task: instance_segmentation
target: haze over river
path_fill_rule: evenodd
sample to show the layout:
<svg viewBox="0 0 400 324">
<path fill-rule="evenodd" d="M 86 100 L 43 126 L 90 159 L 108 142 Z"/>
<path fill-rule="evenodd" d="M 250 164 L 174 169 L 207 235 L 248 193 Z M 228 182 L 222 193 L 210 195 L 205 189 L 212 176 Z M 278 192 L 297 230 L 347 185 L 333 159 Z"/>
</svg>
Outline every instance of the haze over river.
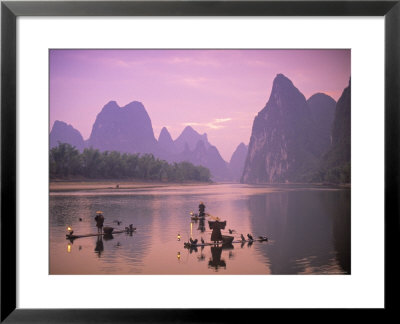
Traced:
<svg viewBox="0 0 400 324">
<path fill-rule="evenodd" d="M 350 274 L 350 189 L 305 185 L 280 185 L 276 186 L 232 184 L 186 185 L 171 184 L 170 186 L 158 186 L 143 188 L 51 191 L 49 211 L 50 249 L 50 274 L 266 274 Z M 268 242 L 236 243 L 226 247 L 206 247 L 189 250 L 183 247 L 190 236 L 209 242 L 211 233 L 207 217 L 205 223 L 191 221 L 189 213 L 193 211 L 197 213 L 200 200 L 206 205 L 206 212 L 228 222 L 223 234 L 230 235 L 227 229 L 234 229 L 235 240 L 242 234 L 246 237 L 249 232 L 253 237 L 268 236 Z M 115 231 L 131 224 L 138 229 L 131 235 L 124 233 L 102 238 L 93 237 L 79 238 L 71 242 L 65 238 L 67 226 L 71 226 L 77 235 L 97 232 L 94 219 L 96 211 L 104 211 L 105 226 L 113 226 Z M 122 221 L 119 226 L 114 220 Z M 180 233 L 181 239 L 176 238 Z"/>
</svg>

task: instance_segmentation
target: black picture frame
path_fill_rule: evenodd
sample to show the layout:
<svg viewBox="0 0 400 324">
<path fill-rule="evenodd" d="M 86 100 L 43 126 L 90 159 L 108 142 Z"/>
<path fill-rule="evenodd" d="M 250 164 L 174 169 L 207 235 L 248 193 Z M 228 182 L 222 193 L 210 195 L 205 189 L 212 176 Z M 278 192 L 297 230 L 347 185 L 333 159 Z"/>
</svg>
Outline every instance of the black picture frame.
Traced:
<svg viewBox="0 0 400 324">
<path fill-rule="evenodd" d="M 16 309 L 17 296 L 16 291 L 16 192 L 17 188 L 16 177 L 16 126 L 16 43 L 17 39 L 16 20 L 18 16 L 384 16 L 385 22 L 385 306 L 384 311 L 397 309 L 395 296 L 399 282 L 395 264 L 398 252 L 391 254 L 390 250 L 399 245 L 395 240 L 398 236 L 400 227 L 399 214 L 399 170 L 400 78 L 400 0 L 393 1 L 121 1 L 2 1 L 1 6 L 1 242 L 1 322 L 10 323 L 86 323 L 171 322 L 183 323 L 200 322 L 225 322 L 236 321 L 244 315 L 254 319 L 264 317 L 278 310 L 256 309 L 216 309 L 211 310 L 188 309 Z M 380 316 L 382 310 L 377 310 Z"/>
</svg>

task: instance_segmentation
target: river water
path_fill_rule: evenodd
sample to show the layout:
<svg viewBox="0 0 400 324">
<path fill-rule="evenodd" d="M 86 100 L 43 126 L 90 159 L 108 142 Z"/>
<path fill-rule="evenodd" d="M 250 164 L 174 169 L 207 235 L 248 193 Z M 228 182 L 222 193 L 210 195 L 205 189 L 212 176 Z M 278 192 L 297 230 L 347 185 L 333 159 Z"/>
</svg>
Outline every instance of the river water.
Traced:
<svg viewBox="0 0 400 324">
<path fill-rule="evenodd" d="M 211 184 L 207 185 L 175 185 L 140 189 L 108 189 L 59 191 L 50 193 L 49 219 L 50 241 L 50 274 L 214 274 L 350 274 L 350 189 L 302 185 L 265 186 L 234 184 Z M 269 242 L 237 243 L 221 247 L 208 246 L 190 250 L 183 247 L 190 236 L 210 242 L 211 232 L 206 218 L 205 223 L 191 221 L 189 212 L 196 211 L 201 200 L 206 204 L 206 212 L 228 223 L 222 233 L 229 235 L 228 230 L 232 228 L 235 239 L 250 234 L 254 237 L 267 236 Z M 71 226 L 76 234 L 97 233 L 94 218 L 96 211 L 103 211 L 106 226 L 113 226 L 115 231 L 131 224 L 138 229 L 132 235 L 124 233 L 102 238 L 90 237 L 77 239 L 72 242 L 65 238 L 67 226 Z M 119 226 L 117 220 L 122 222 Z"/>
</svg>

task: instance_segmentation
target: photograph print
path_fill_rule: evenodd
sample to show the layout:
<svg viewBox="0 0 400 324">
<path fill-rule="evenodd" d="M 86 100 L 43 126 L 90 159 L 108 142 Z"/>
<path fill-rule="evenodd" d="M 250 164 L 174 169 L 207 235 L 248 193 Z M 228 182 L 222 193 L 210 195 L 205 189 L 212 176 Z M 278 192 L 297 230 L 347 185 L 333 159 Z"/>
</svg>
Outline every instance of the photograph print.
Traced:
<svg viewBox="0 0 400 324">
<path fill-rule="evenodd" d="M 49 49 L 49 275 L 89 274 L 130 275 L 305 275 L 350 275 L 351 269 L 351 49 Z"/>
</svg>

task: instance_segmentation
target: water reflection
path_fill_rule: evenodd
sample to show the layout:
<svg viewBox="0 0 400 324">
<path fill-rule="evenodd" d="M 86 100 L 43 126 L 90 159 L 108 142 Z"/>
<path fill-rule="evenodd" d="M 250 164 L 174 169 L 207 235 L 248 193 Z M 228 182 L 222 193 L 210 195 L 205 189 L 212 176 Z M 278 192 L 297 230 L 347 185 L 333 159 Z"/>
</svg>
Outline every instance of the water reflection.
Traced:
<svg viewBox="0 0 400 324">
<path fill-rule="evenodd" d="M 125 191 L 120 196 L 114 192 L 109 195 L 103 190 L 100 195 L 75 192 L 50 196 L 50 274 L 211 274 L 216 272 L 226 274 L 261 274 L 350 273 L 350 190 L 321 190 L 317 188 L 281 188 L 277 190 L 260 186 L 224 185 L 196 186 L 164 194 L 156 189 Z M 202 200 L 207 204 L 207 210 L 227 222 L 226 229 L 222 229 L 222 236 L 234 236 L 235 243 L 230 246 L 198 246 L 186 250 L 183 245 L 190 239 L 211 242 L 211 230 L 206 227 L 204 219 L 191 222 L 188 212 Z M 117 226 L 119 221 L 123 229 L 128 224 L 133 224 L 137 229 L 136 233 L 84 238 L 79 239 L 79 247 L 65 240 L 65 227 L 70 224 L 76 234 L 96 232 L 93 216 L 98 209 L 104 212 L 106 226 Z M 241 232 L 246 238 L 248 232 L 256 239 L 260 236 L 268 236 L 269 242 L 239 242 Z"/>
<path fill-rule="evenodd" d="M 208 263 L 208 267 L 213 269 L 214 271 L 218 272 L 222 266 L 225 270 L 227 268 L 227 264 L 225 260 L 221 258 L 222 254 L 222 251 L 224 251 L 228 250 L 228 259 L 232 259 L 233 255 L 234 255 L 231 250 L 235 249 L 234 248 L 233 244 L 229 243 L 228 244 L 224 244 L 220 246 L 211 246 L 210 249 L 211 253 L 211 257 Z"/>
<path fill-rule="evenodd" d="M 103 238 L 105 241 L 111 240 L 115 237 L 111 234 L 105 234 L 104 233 Z M 132 234 L 131 232 L 130 234 Z"/>
<path fill-rule="evenodd" d="M 303 191 L 299 192 L 293 192 L 273 193 L 269 195 L 258 195 L 250 197 L 248 203 L 249 210 L 252 215 L 259 215 L 259 217 L 251 217 L 253 231 L 273 233 L 274 244 L 258 246 L 260 252 L 270 259 L 272 273 L 283 274 L 308 273 L 312 267 L 312 273 L 350 273 L 350 191 L 320 191 L 314 192 Z"/>
<path fill-rule="evenodd" d="M 214 268 L 215 271 L 218 271 L 220 267 L 222 267 L 226 269 L 226 263 L 224 259 L 221 259 L 222 249 L 222 247 L 214 246 L 211 247 L 211 252 L 212 256 L 209 261 L 208 263 L 208 267 L 210 268 Z"/>
<path fill-rule="evenodd" d="M 98 255 L 98 257 L 101 257 L 101 255 L 104 250 L 104 246 L 102 236 L 98 236 L 97 238 L 96 245 L 94 250 Z"/>
<path fill-rule="evenodd" d="M 197 258 L 199 262 L 205 261 L 206 257 L 204 253 L 203 252 L 203 251 L 205 247 L 203 246 L 202 245 L 200 254 Z"/>
</svg>

